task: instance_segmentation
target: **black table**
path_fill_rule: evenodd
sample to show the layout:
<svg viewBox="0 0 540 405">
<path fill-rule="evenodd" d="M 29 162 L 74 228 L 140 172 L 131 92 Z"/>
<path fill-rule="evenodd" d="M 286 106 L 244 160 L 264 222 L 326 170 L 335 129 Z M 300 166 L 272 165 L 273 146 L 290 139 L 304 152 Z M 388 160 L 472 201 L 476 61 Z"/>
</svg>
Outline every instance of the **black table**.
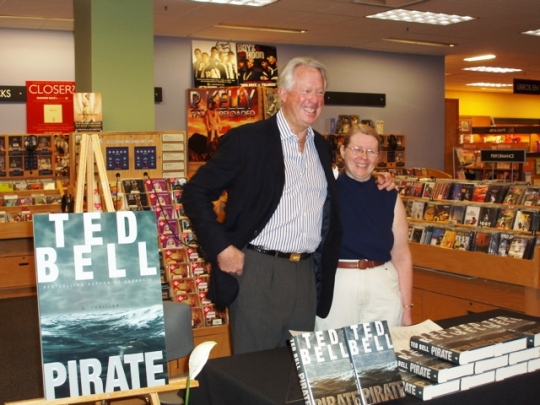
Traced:
<svg viewBox="0 0 540 405">
<path fill-rule="evenodd" d="M 190 405 L 266 405 L 303 404 L 302 397 L 290 348 L 282 348 L 209 360 L 197 378 L 200 384 L 199 388 L 191 390 Z M 428 405 L 483 405 L 512 404 L 519 405 L 540 404 L 540 371 L 537 371 L 441 397 L 427 401 Z M 437 321 L 440 326 L 444 328 L 463 323 L 479 321 L 501 315 L 525 318 L 540 321 L 540 319 L 503 310 L 495 310 Z M 392 402 L 388 404 L 416 404 L 424 402 L 407 394 L 405 398 Z"/>
</svg>

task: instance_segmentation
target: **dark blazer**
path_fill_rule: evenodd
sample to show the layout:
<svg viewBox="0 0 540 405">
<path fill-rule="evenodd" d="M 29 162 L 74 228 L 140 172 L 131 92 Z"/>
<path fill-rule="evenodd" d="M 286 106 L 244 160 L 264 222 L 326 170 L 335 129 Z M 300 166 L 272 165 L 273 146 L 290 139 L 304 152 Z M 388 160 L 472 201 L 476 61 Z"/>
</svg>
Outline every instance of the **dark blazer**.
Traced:
<svg viewBox="0 0 540 405">
<path fill-rule="evenodd" d="M 228 306 L 236 296 L 238 286 L 234 277 L 219 270 L 216 264 L 216 256 L 231 244 L 242 250 L 263 229 L 273 214 L 280 200 L 283 191 L 285 179 L 283 154 L 276 116 L 266 120 L 244 125 L 230 130 L 221 140 L 218 148 L 213 157 L 203 166 L 197 172 L 184 187 L 182 200 L 186 215 L 191 221 L 198 241 L 215 270 L 211 279 L 209 295 L 215 304 L 222 308 Z M 334 284 L 334 279 L 341 242 L 341 226 L 340 221 L 337 183 L 331 170 L 332 152 L 328 143 L 320 134 L 316 133 L 315 143 L 328 183 L 328 195 L 324 209 L 322 242 L 315 255 L 318 295 L 317 315 L 325 318 L 331 307 Z M 223 191 L 227 191 L 226 219 L 223 224 L 217 223 L 212 202 L 220 197 Z"/>
</svg>

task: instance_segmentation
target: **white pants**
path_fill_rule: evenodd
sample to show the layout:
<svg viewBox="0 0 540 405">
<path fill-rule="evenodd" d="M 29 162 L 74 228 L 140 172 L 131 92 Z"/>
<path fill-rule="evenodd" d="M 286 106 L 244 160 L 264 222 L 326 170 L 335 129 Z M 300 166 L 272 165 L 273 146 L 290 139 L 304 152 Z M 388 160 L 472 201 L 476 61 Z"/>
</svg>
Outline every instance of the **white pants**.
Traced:
<svg viewBox="0 0 540 405">
<path fill-rule="evenodd" d="M 386 320 L 389 327 L 401 325 L 403 311 L 402 304 L 402 299 L 399 287 L 397 271 L 390 261 L 383 265 L 366 270 L 343 268 L 337 268 L 332 306 L 328 316 L 324 318 L 317 317 L 315 330 L 321 330 L 334 329 L 350 325 L 381 320 Z"/>
</svg>

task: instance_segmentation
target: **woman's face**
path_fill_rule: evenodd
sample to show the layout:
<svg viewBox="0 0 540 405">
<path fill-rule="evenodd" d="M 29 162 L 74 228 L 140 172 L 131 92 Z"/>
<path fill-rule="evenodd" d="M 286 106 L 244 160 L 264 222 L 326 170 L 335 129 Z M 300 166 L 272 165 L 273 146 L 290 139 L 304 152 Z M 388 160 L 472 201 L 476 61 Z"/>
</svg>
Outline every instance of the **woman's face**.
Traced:
<svg viewBox="0 0 540 405">
<path fill-rule="evenodd" d="M 363 134 L 359 132 L 351 136 L 349 144 L 347 146 L 343 145 L 340 148 L 341 155 L 344 161 L 345 169 L 345 173 L 350 177 L 358 181 L 365 181 L 370 178 L 378 160 L 378 140 L 373 136 Z"/>
</svg>

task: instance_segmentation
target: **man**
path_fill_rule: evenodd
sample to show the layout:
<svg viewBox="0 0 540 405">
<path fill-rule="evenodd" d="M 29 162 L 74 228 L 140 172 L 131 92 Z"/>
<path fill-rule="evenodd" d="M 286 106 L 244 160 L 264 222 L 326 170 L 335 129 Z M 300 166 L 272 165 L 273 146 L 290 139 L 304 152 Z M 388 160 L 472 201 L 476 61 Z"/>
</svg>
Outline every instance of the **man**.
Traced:
<svg viewBox="0 0 540 405">
<path fill-rule="evenodd" d="M 202 166 L 184 187 L 183 204 L 198 240 L 213 267 L 209 296 L 218 307 L 229 306 L 233 350 L 235 354 L 284 346 L 289 338 L 289 330 L 314 330 L 315 314 L 326 318 L 331 306 L 335 275 L 341 240 L 338 192 L 332 169 L 332 153 L 329 143 L 311 128 L 323 109 L 326 84 L 326 71 L 323 65 L 311 58 L 293 58 L 280 75 L 278 92 L 282 102 L 282 109 L 269 119 L 234 128 L 223 137 L 212 159 Z M 217 223 L 212 202 L 220 197 L 225 190 L 228 196 L 225 223 Z"/>
</svg>

